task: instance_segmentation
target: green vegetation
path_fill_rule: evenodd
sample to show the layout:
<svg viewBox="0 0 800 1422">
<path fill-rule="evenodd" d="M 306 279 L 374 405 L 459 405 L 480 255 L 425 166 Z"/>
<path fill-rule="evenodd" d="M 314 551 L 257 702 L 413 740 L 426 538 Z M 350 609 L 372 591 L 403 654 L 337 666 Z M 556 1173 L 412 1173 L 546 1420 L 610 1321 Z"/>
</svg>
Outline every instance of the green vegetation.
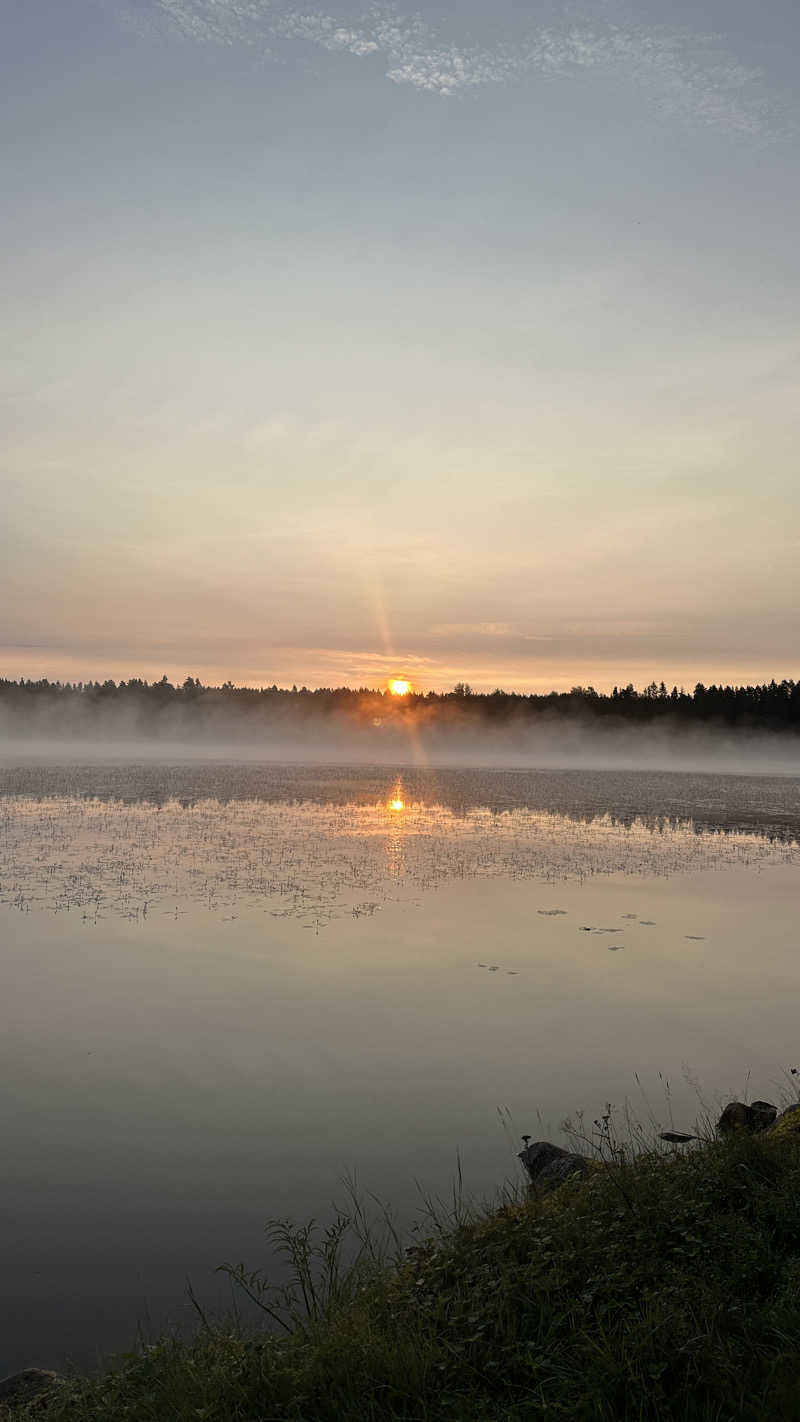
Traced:
<svg viewBox="0 0 800 1422">
<path fill-rule="evenodd" d="M 280 1321 L 281 1332 L 254 1338 L 207 1324 L 191 1345 L 168 1341 L 125 1359 L 102 1379 L 69 1383 L 34 1413 L 50 1422 L 192 1422 L 384 1422 L 519 1422 L 523 1419 L 608 1420 L 680 1419 L 684 1422 L 800 1418 L 800 1135 L 787 1132 L 730 1138 L 674 1155 L 648 1152 L 588 1173 L 547 1196 L 511 1202 L 428 1239 L 415 1250 L 387 1263 L 362 1230 L 358 1262 L 342 1268 L 349 1221 L 342 1219 L 326 1234 L 278 1226 L 279 1242 L 289 1254 L 296 1285 L 282 1294 L 266 1290 L 259 1276 L 234 1272 Z"/>
</svg>

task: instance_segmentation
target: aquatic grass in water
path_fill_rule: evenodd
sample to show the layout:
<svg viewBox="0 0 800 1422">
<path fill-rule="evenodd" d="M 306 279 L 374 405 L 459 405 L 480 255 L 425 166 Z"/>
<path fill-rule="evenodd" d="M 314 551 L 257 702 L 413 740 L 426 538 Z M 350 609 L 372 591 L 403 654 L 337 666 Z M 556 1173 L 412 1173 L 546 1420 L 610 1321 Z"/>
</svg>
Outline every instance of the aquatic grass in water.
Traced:
<svg viewBox="0 0 800 1422">
<path fill-rule="evenodd" d="M 341 916 L 369 917 L 390 901 L 416 906 L 420 896 L 454 881 L 473 879 L 531 880 L 545 885 L 586 881 L 596 875 L 665 876 L 692 871 L 800 862 L 800 853 L 793 838 L 735 829 L 701 832 L 692 818 L 668 820 L 600 813 L 588 819 L 512 804 L 501 812 L 481 805 L 455 810 L 434 799 L 397 801 L 387 781 L 387 798 L 372 803 L 173 796 L 162 801 L 88 798 L 77 793 L 48 793 L 49 774 L 41 771 L 41 793 L 0 796 L 0 908 L 75 914 L 93 924 L 110 915 L 143 923 L 157 915 L 178 915 L 199 907 L 228 923 L 243 913 L 265 912 L 299 919 L 315 935 Z M 564 910 L 542 906 L 540 916 L 558 918 Z M 594 928 L 595 932 L 620 933 L 618 928 Z"/>
</svg>

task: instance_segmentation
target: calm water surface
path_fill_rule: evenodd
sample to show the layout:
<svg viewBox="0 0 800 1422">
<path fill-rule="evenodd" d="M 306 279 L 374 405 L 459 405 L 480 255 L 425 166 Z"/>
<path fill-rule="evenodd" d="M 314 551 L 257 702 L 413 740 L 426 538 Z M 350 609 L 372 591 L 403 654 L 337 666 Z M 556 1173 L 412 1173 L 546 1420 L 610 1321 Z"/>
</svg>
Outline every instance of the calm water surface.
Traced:
<svg viewBox="0 0 800 1422">
<path fill-rule="evenodd" d="M 690 1126 L 700 1110 L 695 1081 L 711 1103 L 732 1092 L 772 1098 L 791 1087 L 800 1052 L 796 1000 L 800 888 L 800 779 L 609 772 L 408 772 L 226 765 L 45 767 L 0 769 L 0 926 L 4 991 L 0 1003 L 3 1146 L 0 1369 L 91 1361 L 188 1316 L 186 1277 L 211 1304 L 225 1303 L 214 1267 L 225 1260 L 264 1261 L 262 1225 L 269 1216 L 324 1217 L 350 1172 L 411 1222 L 419 1202 L 415 1180 L 447 1192 L 460 1152 L 467 1188 L 480 1197 L 516 1175 L 521 1132 L 558 1138 L 561 1120 L 583 1107 L 591 1120 L 609 1101 L 665 1125 Z"/>
</svg>

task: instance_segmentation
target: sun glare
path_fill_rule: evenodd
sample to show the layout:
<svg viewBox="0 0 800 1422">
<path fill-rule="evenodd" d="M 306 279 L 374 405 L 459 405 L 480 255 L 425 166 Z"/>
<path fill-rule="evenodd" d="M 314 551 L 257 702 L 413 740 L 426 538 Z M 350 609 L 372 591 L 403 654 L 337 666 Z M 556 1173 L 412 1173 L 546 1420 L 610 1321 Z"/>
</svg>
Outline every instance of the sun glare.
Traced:
<svg viewBox="0 0 800 1422">
<path fill-rule="evenodd" d="M 396 696 L 405 696 L 411 691 L 411 683 L 405 679 L 397 678 L 399 679 L 392 679 L 389 684 L 389 689 L 392 694 Z"/>
<path fill-rule="evenodd" d="M 404 800 L 397 798 L 390 801 L 390 808 L 394 811 L 401 811 L 405 809 Z"/>
</svg>

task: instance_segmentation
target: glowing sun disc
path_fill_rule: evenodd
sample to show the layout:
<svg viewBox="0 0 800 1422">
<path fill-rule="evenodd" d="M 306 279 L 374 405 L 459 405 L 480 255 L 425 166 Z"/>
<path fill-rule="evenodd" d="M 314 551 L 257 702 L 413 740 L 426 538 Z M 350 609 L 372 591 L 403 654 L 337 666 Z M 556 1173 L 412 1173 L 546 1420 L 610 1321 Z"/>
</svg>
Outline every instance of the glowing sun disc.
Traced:
<svg viewBox="0 0 800 1422">
<path fill-rule="evenodd" d="M 411 685 L 409 681 L 404 679 L 399 678 L 397 679 L 392 679 L 389 684 L 389 689 L 393 695 L 400 696 L 404 696 L 408 694 L 411 689 Z"/>
<path fill-rule="evenodd" d="M 403 799 L 393 799 L 390 803 L 390 808 L 394 811 L 402 811 L 405 807 Z"/>
</svg>

